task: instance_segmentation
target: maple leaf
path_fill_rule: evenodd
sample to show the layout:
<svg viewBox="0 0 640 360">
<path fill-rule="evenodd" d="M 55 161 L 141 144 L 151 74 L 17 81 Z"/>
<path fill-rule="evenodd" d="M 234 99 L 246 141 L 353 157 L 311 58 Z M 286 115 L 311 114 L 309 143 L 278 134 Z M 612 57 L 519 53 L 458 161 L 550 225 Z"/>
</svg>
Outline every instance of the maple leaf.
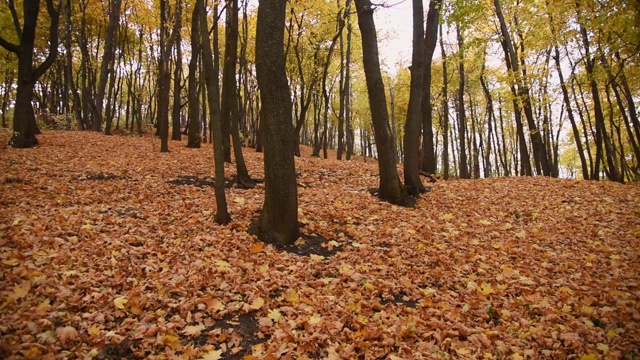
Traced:
<svg viewBox="0 0 640 360">
<path fill-rule="evenodd" d="M 300 300 L 300 298 L 296 290 L 294 289 L 290 289 L 290 290 L 286 292 L 284 296 L 284 300 L 290 303 L 294 304 L 299 302 Z"/>
<path fill-rule="evenodd" d="M 223 350 L 210 350 L 202 356 L 199 360 L 217 360 L 221 359 Z"/>
<path fill-rule="evenodd" d="M 319 314 L 314 314 L 314 315 L 310 317 L 308 321 L 309 325 L 313 325 L 317 324 L 323 320 Z"/>
<path fill-rule="evenodd" d="M 477 289 L 478 292 L 484 295 L 488 295 L 494 292 L 494 290 L 491 285 L 492 284 L 484 283 Z"/>
<path fill-rule="evenodd" d="M 271 319 L 275 322 L 279 322 L 282 316 L 281 312 L 277 309 L 271 309 L 270 311 L 269 309 L 268 317 Z"/>
<path fill-rule="evenodd" d="M 218 272 L 226 272 L 230 271 L 231 265 L 231 264 L 226 261 L 222 260 L 215 260 L 216 268 Z"/>
<path fill-rule="evenodd" d="M 325 258 L 325 257 L 321 255 L 311 254 L 310 253 L 310 258 L 315 261 L 317 261 L 324 260 Z"/>
<path fill-rule="evenodd" d="M 78 333 L 76 329 L 74 327 L 70 326 L 66 326 L 64 327 L 60 327 L 56 328 L 56 335 L 60 342 L 64 344 L 68 341 L 72 341 L 77 339 L 78 337 Z"/>
<path fill-rule="evenodd" d="M 198 336 L 202 333 L 200 332 L 205 329 L 205 325 L 190 325 L 185 327 L 182 331 L 183 334 L 189 336 Z"/>
<path fill-rule="evenodd" d="M 13 300 L 16 300 L 25 297 L 29 292 L 31 288 L 31 281 L 25 281 L 20 284 L 21 285 L 14 286 L 12 293 L 10 293 L 9 298 Z"/>
<path fill-rule="evenodd" d="M 272 327 L 273 325 L 273 321 L 271 318 L 267 317 L 261 317 L 258 322 L 261 327 Z"/>
<path fill-rule="evenodd" d="M 265 301 L 263 298 L 257 297 L 259 298 L 254 299 L 251 305 L 251 308 L 254 309 L 258 309 L 262 307 L 264 305 Z"/>
<path fill-rule="evenodd" d="M 117 309 L 124 310 L 125 308 L 125 304 L 129 303 L 128 302 L 128 300 L 126 296 L 120 296 L 113 300 L 114 305 Z"/>
</svg>

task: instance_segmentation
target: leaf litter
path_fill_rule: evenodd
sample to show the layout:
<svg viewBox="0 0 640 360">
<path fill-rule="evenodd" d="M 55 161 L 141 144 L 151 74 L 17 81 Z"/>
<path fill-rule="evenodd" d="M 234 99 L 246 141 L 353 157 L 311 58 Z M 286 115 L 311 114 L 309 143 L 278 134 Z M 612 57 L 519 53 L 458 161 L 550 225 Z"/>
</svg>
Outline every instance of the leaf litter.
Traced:
<svg viewBox="0 0 640 360">
<path fill-rule="evenodd" d="M 255 189 L 227 188 L 227 198 L 233 222 L 225 227 L 214 224 L 214 189 L 202 181 L 213 176 L 211 148 L 187 149 L 184 143 L 171 142 L 171 153 L 158 153 L 157 141 L 149 137 L 110 137 L 88 132 L 45 132 L 37 148 L 25 150 L 0 149 L 0 358 L 41 358 L 334 359 L 525 358 L 632 358 L 640 356 L 640 191 L 639 185 L 552 179 L 538 177 L 440 181 L 429 185 L 432 191 L 422 196 L 413 210 L 381 202 L 367 190 L 378 185 L 376 164 L 369 160 L 335 161 L 304 156 L 296 159 L 302 237 L 295 243 L 299 251 L 284 251 L 262 243 L 246 231 L 259 215 L 265 186 L 259 182 Z M 247 165 L 253 178 L 263 179 L 262 154 L 244 148 Z M 226 164 L 227 177 L 234 178 L 235 164 Z"/>
</svg>

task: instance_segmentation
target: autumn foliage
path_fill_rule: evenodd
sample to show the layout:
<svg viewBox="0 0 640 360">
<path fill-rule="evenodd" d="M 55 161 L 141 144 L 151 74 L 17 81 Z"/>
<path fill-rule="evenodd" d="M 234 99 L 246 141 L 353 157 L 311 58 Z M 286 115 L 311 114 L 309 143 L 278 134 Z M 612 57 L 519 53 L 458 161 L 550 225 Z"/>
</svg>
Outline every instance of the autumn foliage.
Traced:
<svg viewBox="0 0 640 360">
<path fill-rule="evenodd" d="M 560 180 L 539 177 L 438 181 L 419 199 L 416 209 L 393 206 L 370 195 L 368 188 L 377 186 L 377 167 L 373 162 L 324 160 L 304 156 L 296 159 L 302 237 L 294 249 L 280 250 L 259 242 L 245 231 L 258 214 L 263 201 L 264 184 L 250 190 L 226 189 L 233 222 L 225 226 L 215 225 L 212 152 L 210 148 L 191 149 L 172 141 L 169 153 L 159 153 L 159 142 L 148 137 L 113 137 L 83 132 L 46 132 L 39 138 L 40 146 L 28 150 L 0 149 L 0 358 L 96 358 L 313 359 L 548 358 L 614 359 L 640 357 L 640 192 L 638 184 Z M 245 148 L 246 163 L 253 178 L 263 179 L 262 155 Z M 227 164 L 227 179 L 232 180 L 236 166 Z"/>
</svg>

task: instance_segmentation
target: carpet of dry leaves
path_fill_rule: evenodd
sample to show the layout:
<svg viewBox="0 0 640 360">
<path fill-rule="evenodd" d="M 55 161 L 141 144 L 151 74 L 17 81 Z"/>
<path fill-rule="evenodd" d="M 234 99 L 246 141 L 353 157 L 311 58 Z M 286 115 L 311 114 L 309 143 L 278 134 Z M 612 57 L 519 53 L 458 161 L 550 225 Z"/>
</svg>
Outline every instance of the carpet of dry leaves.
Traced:
<svg viewBox="0 0 640 360">
<path fill-rule="evenodd" d="M 366 188 L 377 186 L 377 170 L 374 162 L 324 160 L 305 156 L 297 159 L 301 228 L 307 238 L 324 239 L 322 250 L 304 257 L 262 244 L 245 231 L 262 207 L 264 184 L 252 190 L 228 188 L 227 197 L 233 221 L 228 227 L 214 224 L 214 189 L 205 182 L 213 175 L 212 148 L 187 149 L 184 142 L 170 142 L 171 153 L 159 153 L 159 140 L 81 132 L 45 132 L 37 149 L 0 149 L 0 358 L 56 358 L 327 359 L 538 358 L 616 359 L 640 357 L 640 185 L 551 179 L 539 177 L 436 182 L 413 209 L 392 206 L 370 195 Z M 263 178 L 262 155 L 245 148 L 247 165 L 253 177 Z M 235 175 L 234 165 L 227 165 L 227 177 Z"/>
</svg>

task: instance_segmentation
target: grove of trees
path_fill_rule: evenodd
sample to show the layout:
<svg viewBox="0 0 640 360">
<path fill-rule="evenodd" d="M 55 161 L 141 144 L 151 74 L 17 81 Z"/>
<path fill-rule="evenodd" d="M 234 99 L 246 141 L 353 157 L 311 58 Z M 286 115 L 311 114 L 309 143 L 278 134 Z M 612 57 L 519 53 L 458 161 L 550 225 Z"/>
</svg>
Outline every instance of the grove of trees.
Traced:
<svg viewBox="0 0 640 360">
<path fill-rule="evenodd" d="M 161 151 L 171 151 L 172 141 L 187 135 L 189 148 L 214 142 L 217 184 L 219 190 L 217 222 L 229 222 L 229 215 L 224 213 L 224 162 L 236 162 L 239 185 L 254 186 L 239 149 L 245 145 L 267 153 L 265 161 L 292 171 L 289 153 L 300 155 L 300 144 L 311 145 L 315 156 L 328 157 L 328 149 L 337 151 L 337 158 L 349 160 L 355 155 L 378 158 L 380 173 L 380 198 L 406 206 L 425 189 L 419 175 L 467 178 L 538 175 L 624 182 L 640 180 L 640 124 L 637 103 L 640 98 L 640 4 L 636 1 L 495 0 L 491 2 L 476 0 L 413 0 L 413 34 L 413 44 L 411 60 L 400 64 L 381 64 L 378 47 L 380 34 L 376 31 L 374 13 L 389 11 L 396 5 L 362 0 L 283 1 L 213 0 L 46 0 L 42 10 L 40 0 L 5 0 L 0 7 L 0 55 L 4 64 L 0 76 L 2 127 L 13 129 L 12 147 L 34 147 L 41 127 L 142 134 L 151 129 L 161 138 Z M 278 25 L 260 23 L 260 7 L 285 13 L 264 13 L 262 17 L 278 19 Z M 397 164 L 403 163 L 404 184 L 400 180 Z M 296 226 L 280 230 L 294 235 Z M 293 192 L 287 201 L 295 205 Z M 271 73 L 283 66 L 284 73 Z M 295 186 L 289 181 L 281 187 Z"/>
</svg>

